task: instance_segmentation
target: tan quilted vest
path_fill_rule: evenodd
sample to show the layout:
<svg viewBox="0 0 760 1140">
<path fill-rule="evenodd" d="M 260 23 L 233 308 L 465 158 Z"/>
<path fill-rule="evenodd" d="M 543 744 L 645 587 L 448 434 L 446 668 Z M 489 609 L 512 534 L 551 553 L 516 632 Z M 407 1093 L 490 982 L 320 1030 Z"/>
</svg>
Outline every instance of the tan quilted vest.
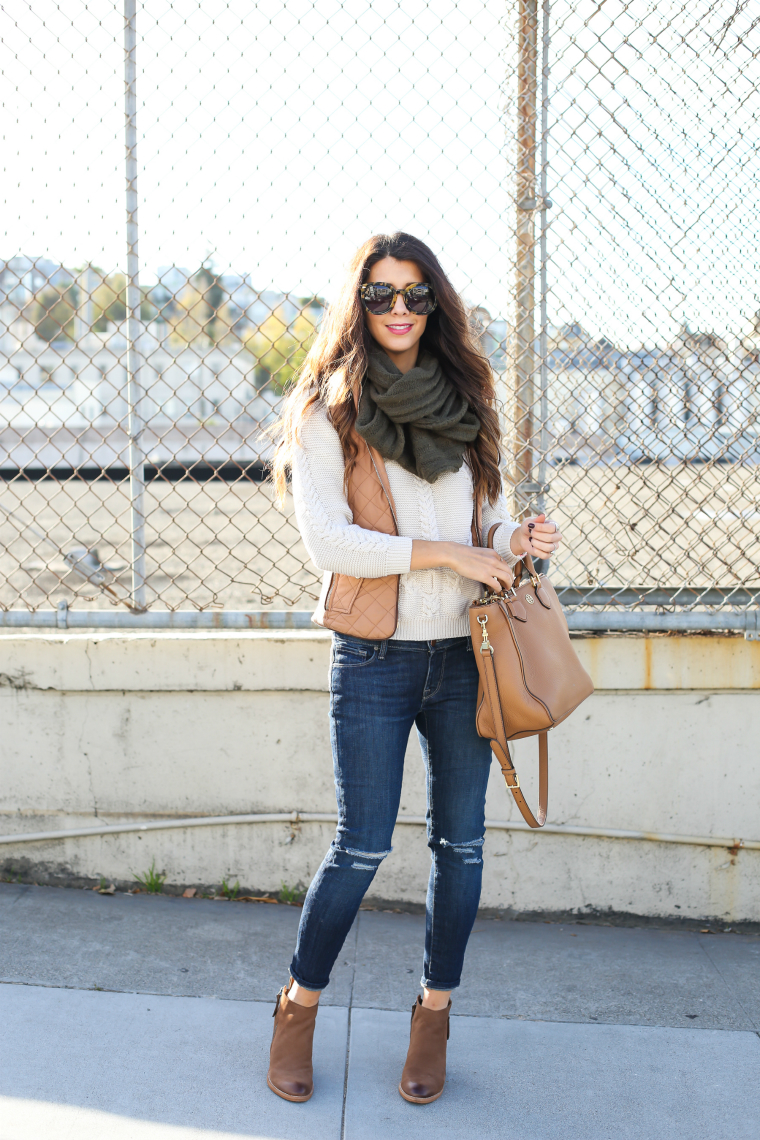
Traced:
<svg viewBox="0 0 760 1140">
<path fill-rule="evenodd" d="M 335 631 L 364 639 L 385 640 L 395 632 L 398 618 L 399 574 L 378 578 L 358 578 L 333 572 L 325 600 L 312 617 L 314 623 Z M 357 459 L 348 481 L 347 498 L 354 524 L 366 529 L 393 535 L 398 534 L 393 500 L 383 460 L 379 453 L 356 434 L 354 438 L 358 448 Z"/>
</svg>

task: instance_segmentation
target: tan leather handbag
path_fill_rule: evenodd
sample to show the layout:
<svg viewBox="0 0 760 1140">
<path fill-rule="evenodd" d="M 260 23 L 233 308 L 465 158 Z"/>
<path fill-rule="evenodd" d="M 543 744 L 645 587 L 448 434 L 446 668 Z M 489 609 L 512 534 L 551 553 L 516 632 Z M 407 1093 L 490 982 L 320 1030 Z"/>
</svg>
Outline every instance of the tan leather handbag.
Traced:
<svg viewBox="0 0 760 1140">
<path fill-rule="evenodd" d="M 473 647 L 480 677 L 476 717 L 477 734 L 490 740 L 493 751 L 522 816 L 531 827 L 542 827 L 546 820 L 548 792 L 548 730 L 565 720 L 593 691 L 593 682 L 582 666 L 570 640 L 567 623 L 554 590 L 546 575 L 536 573 L 531 557 L 526 555 L 517 565 L 513 586 L 499 594 L 489 594 L 470 605 L 469 616 Z M 538 734 L 539 758 L 539 807 L 535 817 L 525 801 L 511 757 L 508 741 Z M 493 529 L 489 535 L 488 546 L 493 545 Z"/>
<path fill-rule="evenodd" d="M 389 639 L 396 630 L 398 613 L 399 574 L 377 578 L 359 578 L 333 572 L 323 607 L 319 607 L 312 617 L 314 623 L 337 632 L 365 639 L 382 640 Z M 356 433 L 357 458 L 348 480 L 346 493 L 354 524 L 368 530 L 398 535 L 395 508 L 382 456 Z"/>
</svg>

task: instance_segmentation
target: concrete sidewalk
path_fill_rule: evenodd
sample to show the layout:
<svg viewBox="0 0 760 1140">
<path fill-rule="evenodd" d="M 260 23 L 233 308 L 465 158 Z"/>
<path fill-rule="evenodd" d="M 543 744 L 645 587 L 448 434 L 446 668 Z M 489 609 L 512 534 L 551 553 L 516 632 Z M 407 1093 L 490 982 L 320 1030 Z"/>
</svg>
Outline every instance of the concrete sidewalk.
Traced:
<svg viewBox="0 0 760 1140">
<path fill-rule="evenodd" d="M 526 1140 L 650 1140 L 757 1140 L 760 1123 L 760 936 L 478 920 L 468 953 L 464 985 L 455 997 L 446 1092 L 439 1102 L 423 1108 L 403 1102 L 396 1090 L 408 1038 L 409 1008 L 418 989 L 424 921 L 420 916 L 361 911 L 320 1010 L 315 1048 L 316 1093 L 307 1105 L 289 1105 L 270 1094 L 264 1083 L 274 993 L 285 978 L 300 911 L 295 908 L 0 885 L 0 1115 L 0 1140 L 164 1140 L 231 1136 L 279 1140 L 353 1140 L 503 1138 Z"/>
</svg>

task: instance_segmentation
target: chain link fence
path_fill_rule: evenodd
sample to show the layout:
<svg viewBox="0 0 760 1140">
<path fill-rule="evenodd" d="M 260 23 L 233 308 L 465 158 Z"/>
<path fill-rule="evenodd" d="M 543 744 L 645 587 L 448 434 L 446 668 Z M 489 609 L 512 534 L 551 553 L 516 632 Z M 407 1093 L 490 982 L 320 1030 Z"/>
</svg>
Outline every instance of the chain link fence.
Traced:
<svg viewBox="0 0 760 1140">
<path fill-rule="evenodd" d="M 748 6 L 734 0 L 695 4 L 576 0 L 392 2 L 381 10 L 360 0 L 124 4 L 38 1 L 5 18 L 1 48 L 9 161 L 0 281 L 0 614 L 6 624 L 84 621 L 94 624 L 255 624 L 262 609 L 309 614 L 321 579 L 301 543 L 290 507 L 276 511 L 265 476 L 271 447 L 266 435 L 354 247 L 373 231 L 408 229 L 435 247 L 464 297 L 495 373 L 505 428 L 505 478 L 517 513 L 549 509 L 568 539 L 551 572 L 577 628 L 758 628 L 760 537 L 760 235 L 757 58 L 760 32 Z"/>
</svg>

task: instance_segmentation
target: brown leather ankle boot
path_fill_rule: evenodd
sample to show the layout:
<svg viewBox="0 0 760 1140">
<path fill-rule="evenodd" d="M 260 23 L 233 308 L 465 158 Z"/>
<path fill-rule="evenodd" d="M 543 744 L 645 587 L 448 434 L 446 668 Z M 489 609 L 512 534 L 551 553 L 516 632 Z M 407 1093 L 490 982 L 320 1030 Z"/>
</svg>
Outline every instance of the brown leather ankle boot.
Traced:
<svg viewBox="0 0 760 1140">
<path fill-rule="evenodd" d="M 272 1091 L 284 1099 L 295 1102 L 306 1102 L 313 1094 L 312 1044 L 318 1005 L 306 1008 L 288 999 L 288 991 L 293 982 L 292 977 L 287 987 L 283 986 L 278 994 L 273 1015 L 275 1019 L 270 1054 L 270 1064 L 266 1082 Z"/>
<path fill-rule="evenodd" d="M 450 1029 L 449 1020 L 451 999 L 445 1009 L 436 1011 L 425 1008 L 422 1004 L 422 1000 L 419 996 L 412 1010 L 410 1044 L 398 1091 L 404 1099 L 412 1103 L 427 1104 L 439 1098 L 444 1090 L 446 1071 L 446 1050 Z"/>
</svg>

